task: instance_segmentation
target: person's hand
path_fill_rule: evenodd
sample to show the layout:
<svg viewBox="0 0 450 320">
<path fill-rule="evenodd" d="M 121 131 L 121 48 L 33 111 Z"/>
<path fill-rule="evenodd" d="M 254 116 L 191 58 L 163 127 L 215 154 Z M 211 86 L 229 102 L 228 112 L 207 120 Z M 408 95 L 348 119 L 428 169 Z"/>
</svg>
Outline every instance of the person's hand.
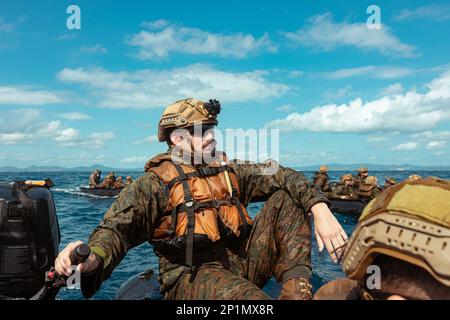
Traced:
<svg viewBox="0 0 450 320">
<path fill-rule="evenodd" d="M 319 203 L 310 208 L 314 218 L 315 234 L 319 249 L 319 253 L 323 251 L 324 246 L 326 247 L 329 254 L 334 263 L 338 263 L 340 260 L 344 251 L 348 239 L 347 235 L 335 217 L 331 212 L 325 203 Z"/>
<path fill-rule="evenodd" d="M 75 241 L 77 242 L 70 243 L 60 252 L 55 262 L 55 270 L 59 275 L 70 276 L 72 273 L 72 263 L 70 257 L 71 253 L 80 245 L 84 242 L 81 241 Z M 82 273 L 88 273 L 94 271 L 100 264 L 100 259 L 96 254 L 91 253 L 87 260 L 82 263 L 77 265 L 76 270 Z"/>
</svg>

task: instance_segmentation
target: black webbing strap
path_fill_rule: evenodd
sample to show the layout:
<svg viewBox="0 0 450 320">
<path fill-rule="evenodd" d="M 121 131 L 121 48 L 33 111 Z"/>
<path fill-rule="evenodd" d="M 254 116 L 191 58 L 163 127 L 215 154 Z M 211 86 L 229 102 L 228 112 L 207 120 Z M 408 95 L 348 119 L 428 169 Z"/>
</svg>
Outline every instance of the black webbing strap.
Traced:
<svg viewBox="0 0 450 320">
<path fill-rule="evenodd" d="M 206 177 L 216 175 L 227 170 L 227 171 L 234 172 L 234 169 L 227 165 L 222 165 L 224 166 L 212 167 L 203 167 L 197 168 L 197 170 L 192 172 L 186 173 L 183 172 L 183 176 L 179 176 L 175 177 L 168 182 L 166 186 L 169 191 L 177 182 L 192 178 L 193 177 Z"/>
<path fill-rule="evenodd" d="M 186 251 L 186 271 L 192 274 L 193 268 L 193 252 L 194 238 L 195 220 L 194 203 L 193 199 L 187 180 L 188 179 L 182 168 L 178 164 L 174 164 L 177 171 L 179 175 L 181 183 L 182 183 L 184 192 L 184 200 L 183 207 L 186 209 L 188 222 L 187 225 Z"/>
</svg>

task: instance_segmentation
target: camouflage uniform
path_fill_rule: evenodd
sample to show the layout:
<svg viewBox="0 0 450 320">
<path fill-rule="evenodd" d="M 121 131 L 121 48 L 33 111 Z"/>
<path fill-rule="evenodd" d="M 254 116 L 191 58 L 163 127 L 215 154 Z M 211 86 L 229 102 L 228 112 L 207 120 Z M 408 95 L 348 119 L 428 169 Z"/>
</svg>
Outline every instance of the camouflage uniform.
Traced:
<svg viewBox="0 0 450 320">
<path fill-rule="evenodd" d="M 100 187 L 100 176 L 96 173 L 98 172 L 94 172 L 90 175 L 89 180 L 89 187 L 92 188 L 96 188 Z"/>
<path fill-rule="evenodd" d="M 315 173 L 315 178 L 314 176 L 313 182 L 315 186 L 319 187 L 322 192 L 331 192 L 331 188 L 329 184 L 329 179 L 328 174 L 324 172 L 319 171 Z"/>
<path fill-rule="evenodd" d="M 114 184 L 114 188 L 119 189 L 124 188 L 126 186 L 122 179 L 122 177 L 118 177 L 115 183 Z"/>
<path fill-rule="evenodd" d="M 261 175 L 262 171 L 273 165 L 269 162 L 264 164 L 231 164 L 239 179 L 240 201 L 246 206 L 251 202 L 266 201 L 262 210 L 256 218 L 251 232 L 247 237 L 234 243 L 227 243 L 220 241 L 212 248 L 194 251 L 194 261 L 200 261 L 192 274 L 184 272 L 184 251 L 177 261 L 154 250 L 160 261 L 160 289 L 167 299 L 270 299 L 261 289 L 273 274 L 278 281 L 286 281 L 293 278 L 309 278 L 311 274 L 311 233 L 310 218 L 307 214 L 314 204 L 328 201 L 320 191 L 312 187 L 305 176 L 289 168 L 280 167 L 274 175 Z M 103 264 L 94 274 L 82 276 L 82 289 L 85 297 L 90 297 L 110 275 L 123 258 L 128 250 L 146 241 L 150 241 L 158 220 L 168 202 L 168 194 L 156 173 L 149 171 L 122 191 L 99 225 L 90 236 L 89 244 L 103 255 Z"/>
</svg>

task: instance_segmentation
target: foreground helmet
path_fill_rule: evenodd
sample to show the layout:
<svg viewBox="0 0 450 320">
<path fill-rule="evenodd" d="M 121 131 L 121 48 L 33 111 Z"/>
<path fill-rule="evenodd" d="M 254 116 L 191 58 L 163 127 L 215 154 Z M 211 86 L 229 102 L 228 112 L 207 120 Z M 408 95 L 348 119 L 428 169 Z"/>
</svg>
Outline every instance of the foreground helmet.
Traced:
<svg viewBox="0 0 450 320">
<path fill-rule="evenodd" d="M 386 190 L 368 204 L 360 217 L 359 222 L 349 241 L 343 262 L 343 269 L 350 279 L 361 280 L 367 273 L 367 269 L 378 255 L 384 255 L 407 262 L 424 269 L 438 281 L 446 286 L 450 286 L 450 181 L 431 177 L 430 178 L 413 181 L 405 181 Z"/>
<path fill-rule="evenodd" d="M 407 180 L 410 181 L 416 181 L 422 178 L 420 177 L 422 176 L 420 176 L 416 174 L 412 174 L 414 175 L 410 175 Z"/>
<path fill-rule="evenodd" d="M 219 101 L 210 99 L 207 103 L 191 98 L 178 101 L 173 104 L 168 106 L 164 111 L 158 126 L 158 138 L 160 142 L 167 141 L 167 132 L 169 129 L 190 127 L 196 124 L 207 124 L 218 125 L 217 115 L 221 112 L 221 106 Z"/>
</svg>

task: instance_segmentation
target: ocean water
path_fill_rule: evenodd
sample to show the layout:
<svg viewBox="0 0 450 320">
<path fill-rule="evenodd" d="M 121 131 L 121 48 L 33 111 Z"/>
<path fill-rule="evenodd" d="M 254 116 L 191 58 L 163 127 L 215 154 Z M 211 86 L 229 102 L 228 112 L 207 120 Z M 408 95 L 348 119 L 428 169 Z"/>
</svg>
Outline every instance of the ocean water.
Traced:
<svg viewBox="0 0 450 320">
<path fill-rule="evenodd" d="M 89 172 L 29 172 L 25 173 L 0 173 L 0 182 L 9 182 L 14 180 L 43 179 L 50 177 L 56 185 L 52 189 L 57 211 L 62 237 L 60 247 L 60 251 L 70 242 L 77 240 L 87 241 L 90 233 L 99 222 L 106 211 L 113 202 L 115 198 L 103 198 L 85 195 L 77 191 L 78 186 L 87 185 Z M 144 243 L 130 251 L 108 280 L 104 284 L 92 299 L 113 299 L 121 284 L 132 276 L 151 268 L 156 271 L 158 270 L 158 260 L 153 252 L 150 244 Z M 333 263 L 326 252 L 319 253 L 316 242 L 313 236 L 312 261 L 313 265 L 313 289 L 317 290 L 320 286 L 336 278 L 344 276 L 340 266 Z M 371 172 L 378 177 L 382 184 L 387 176 L 392 176 L 399 181 L 405 179 L 411 174 L 416 173 L 424 177 L 433 176 L 450 179 L 450 171 L 435 171 L 420 172 L 398 171 Z M 357 217 L 335 213 L 337 218 L 349 236 L 354 229 L 357 222 Z M 80 291 L 76 289 L 62 289 L 58 294 L 57 299 L 69 300 L 74 299 L 83 299 Z M 279 290 L 279 286 L 272 278 L 264 289 L 273 297 L 277 297 Z M 253 218 L 260 210 L 264 203 L 253 203 L 248 206 L 249 213 Z M 130 175 L 135 179 L 143 172 L 116 172 L 117 175 Z M 337 181 L 343 172 L 333 172 L 329 173 L 331 181 Z M 303 172 L 311 180 L 314 172 Z"/>
</svg>

